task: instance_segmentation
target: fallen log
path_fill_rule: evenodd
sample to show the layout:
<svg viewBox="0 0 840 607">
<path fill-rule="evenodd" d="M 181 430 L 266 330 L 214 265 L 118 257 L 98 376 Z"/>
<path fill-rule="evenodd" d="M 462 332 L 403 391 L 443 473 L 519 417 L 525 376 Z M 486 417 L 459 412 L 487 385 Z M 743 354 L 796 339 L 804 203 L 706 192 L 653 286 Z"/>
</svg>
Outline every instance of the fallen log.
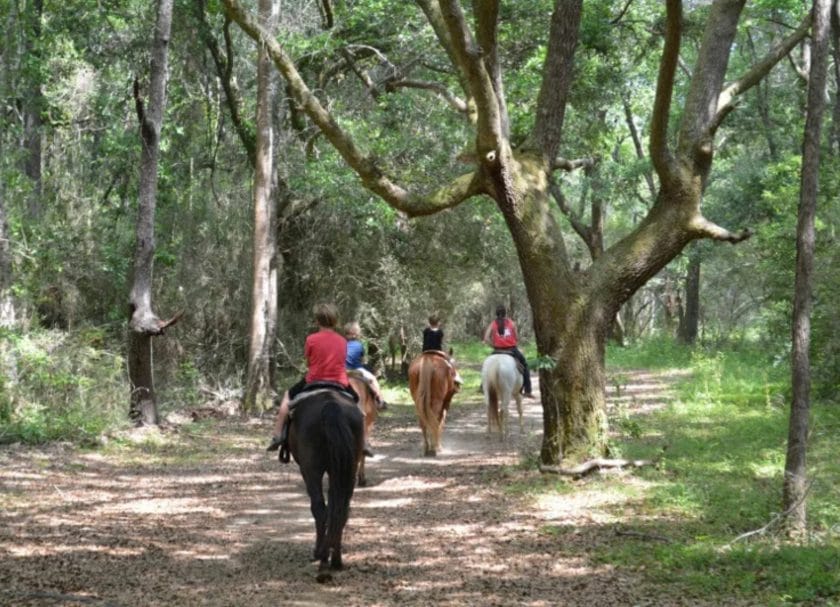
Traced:
<svg viewBox="0 0 840 607">
<path fill-rule="evenodd" d="M 626 468 L 631 467 L 635 468 L 656 465 L 658 460 L 637 460 L 615 459 L 596 458 L 582 463 L 574 467 L 566 468 L 559 466 L 540 465 L 539 470 L 543 473 L 557 474 L 563 476 L 569 476 L 576 479 L 581 478 L 593 472 L 606 468 Z"/>
</svg>

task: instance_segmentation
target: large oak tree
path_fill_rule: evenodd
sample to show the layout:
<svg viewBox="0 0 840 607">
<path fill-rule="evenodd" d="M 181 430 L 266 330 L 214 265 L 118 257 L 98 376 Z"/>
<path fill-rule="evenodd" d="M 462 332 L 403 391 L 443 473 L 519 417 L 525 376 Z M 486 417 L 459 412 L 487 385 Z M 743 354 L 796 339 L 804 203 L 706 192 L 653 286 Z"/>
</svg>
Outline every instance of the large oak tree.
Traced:
<svg viewBox="0 0 840 607">
<path fill-rule="evenodd" d="M 550 189 L 553 173 L 568 168 L 561 145 L 567 104 L 573 84 L 573 69 L 583 7 L 583 0 L 555 0 L 548 23 L 548 41 L 530 134 L 512 141 L 499 35 L 500 1 L 472 2 L 472 28 L 459 0 L 417 0 L 460 83 L 459 94 L 425 83 L 395 81 L 391 85 L 433 88 L 471 119 L 474 168 L 432 190 L 421 191 L 390 176 L 384 163 L 360 146 L 306 84 L 284 46 L 267 34 L 237 0 L 223 0 L 229 15 L 261 46 L 265 47 L 297 103 L 369 189 L 392 207 L 412 217 L 433 214 L 480 195 L 492 198 L 503 216 L 515 245 L 531 307 L 538 353 L 557 362 L 539 372 L 545 424 L 541 460 L 545 464 L 579 460 L 602 453 L 606 448 L 605 341 L 610 325 L 621 305 L 695 239 L 738 242 L 749 236 L 748 230 L 733 232 L 705 218 L 700 207 L 714 156 L 714 135 L 740 95 L 752 87 L 807 34 L 808 22 L 804 23 L 747 72 L 727 84 L 727 66 L 745 0 L 716 0 L 706 13 L 705 31 L 680 109 L 672 107 L 683 33 L 683 12 L 680 0 L 666 0 L 664 34 L 655 100 L 650 118 L 650 158 L 659 182 L 655 202 L 639 225 L 580 271 L 575 271 L 554 213 Z"/>
</svg>

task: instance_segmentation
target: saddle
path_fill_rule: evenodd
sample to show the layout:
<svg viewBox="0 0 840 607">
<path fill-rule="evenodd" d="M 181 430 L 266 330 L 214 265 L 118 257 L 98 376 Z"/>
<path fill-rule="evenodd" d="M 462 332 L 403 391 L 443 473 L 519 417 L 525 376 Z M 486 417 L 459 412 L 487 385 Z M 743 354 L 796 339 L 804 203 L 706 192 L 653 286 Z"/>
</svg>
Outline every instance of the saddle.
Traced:
<svg viewBox="0 0 840 607">
<path fill-rule="evenodd" d="M 516 366 L 517 370 L 520 374 L 524 375 L 524 367 L 520 361 L 516 357 L 510 349 L 494 349 L 490 355 L 497 355 L 495 354 L 507 355 L 513 358 L 516 362 Z"/>
<path fill-rule="evenodd" d="M 319 393 L 328 392 L 336 392 L 348 398 L 354 403 L 358 403 L 358 396 L 353 390 L 338 383 L 323 381 L 325 382 L 313 382 L 305 386 L 294 398 L 289 401 L 289 419 L 293 418 L 295 408 L 309 397 Z"/>
</svg>

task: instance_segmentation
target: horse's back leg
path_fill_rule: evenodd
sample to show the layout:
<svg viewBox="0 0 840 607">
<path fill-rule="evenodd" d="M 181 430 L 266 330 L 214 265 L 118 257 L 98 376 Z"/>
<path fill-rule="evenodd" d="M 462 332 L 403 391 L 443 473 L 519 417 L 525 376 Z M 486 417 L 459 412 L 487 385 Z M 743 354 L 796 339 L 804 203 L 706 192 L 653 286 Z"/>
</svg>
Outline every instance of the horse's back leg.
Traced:
<svg viewBox="0 0 840 607">
<path fill-rule="evenodd" d="M 316 537 L 316 541 L 313 555 L 314 559 L 318 560 L 324 563 L 328 556 L 328 548 L 326 544 L 327 516 L 327 508 L 323 491 L 323 475 L 310 472 L 304 472 L 303 465 L 301 468 L 305 483 L 307 492 L 310 498 L 310 509 L 315 523 Z"/>
</svg>

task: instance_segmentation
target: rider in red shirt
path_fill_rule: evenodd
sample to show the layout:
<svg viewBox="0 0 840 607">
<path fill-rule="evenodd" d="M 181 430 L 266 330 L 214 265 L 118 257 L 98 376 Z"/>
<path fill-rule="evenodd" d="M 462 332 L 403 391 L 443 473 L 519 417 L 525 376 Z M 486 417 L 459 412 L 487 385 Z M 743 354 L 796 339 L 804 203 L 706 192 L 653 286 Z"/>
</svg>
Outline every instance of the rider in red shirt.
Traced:
<svg viewBox="0 0 840 607">
<path fill-rule="evenodd" d="M 284 393 L 275 422 L 272 440 L 267 450 L 272 451 L 283 446 L 286 452 L 287 431 L 285 427 L 289 412 L 289 401 L 298 395 L 310 384 L 317 382 L 327 382 L 338 385 L 357 398 L 349 384 L 345 367 L 347 344 L 345 338 L 335 331 L 337 320 L 337 312 L 333 304 L 317 304 L 314 309 L 316 323 L 318 327 L 318 331 L 309 335 L 305 342 L 304 352 L 308 367 L 305 377 Z M 286 457 L 281 457 L 281 461 L 287 462 Z"/>
<path fill-rule="evenodd" d="M 484 341 L 497 350 L 507 350 L 519 361 L 523 368 L 523 392 L 526 397 L 533 398 L 530 375 L 526 359 L 518 348 L 518 337 L 515 323 L 506 316 L 506 308 L 500 304 L 496 309 L 496 319 L 492 321 L 485 332 Z"/>
</svg>

